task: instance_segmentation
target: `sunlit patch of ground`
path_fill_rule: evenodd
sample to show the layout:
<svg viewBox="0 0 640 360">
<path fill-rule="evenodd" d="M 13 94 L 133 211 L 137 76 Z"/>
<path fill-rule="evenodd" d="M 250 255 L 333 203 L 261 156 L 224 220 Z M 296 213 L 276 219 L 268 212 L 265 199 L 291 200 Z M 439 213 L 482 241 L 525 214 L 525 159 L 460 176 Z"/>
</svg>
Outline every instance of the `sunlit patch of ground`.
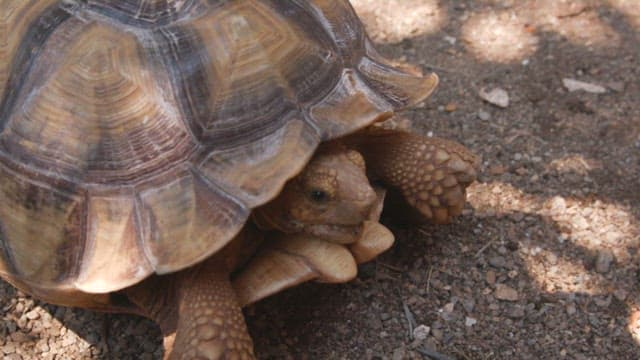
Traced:
<svg viewBox="0 0 640 360">
<path fill-rule="evenodd" d="M 556 159 L 550 162 L 549 166 L 549 170 L 554 170 L 561 173 L 568 173 L 570 172 L 582 175 L 587 175 L 591 171 L 598 168 L 602 168 L 602 164 L 597 160 L 592 159 L 588 159 L 581 155 L 571 155 L 562 158 Z"/>
<path fill-rule="evenodd" d="M 534 35 L 525 18 L 514 13 L 508 12 L 503 12 L 495 13 L 480 13 L 473 16 L 467 21 L 462 30 L 465 43 L 473 55 L 481 60 L 505 63 L 522 60 L 534 54 L 538 46 L 538 37 Z"/>
<path fill-rule="evenodd" d="M 640 1 L 636 0 L 608 0 L 609 5 L 613 7 L 625 15 L 626 15 L 630 23 L 634 25 L 638 29 L 640 29 Z"/>
<path fill-rule="evenodd" d="M 640 344 L 640 309 L 635 309 L 637 310 L 633 311 L 630 317 L 629 322 L 627 328 L 634 340 L 639 344 Z"/>
<path fill-rule="evenodd" d="M 601 274 L 590 272 L 585 268 L 583 264 L 574 262 L 570 259 L 559 257 L 552 251 L 537 246 L 531 247 L 524 246 L 522 250 L 523 260 L 528 270 L 528 274 L 532 275 L 537 284 L 538 288 L 548 293 L 562 292 L 587 294 L 592 296 L 606 294 L 603 284 L 606 280 Z"/>
<path fill-rule="evenodd" d="M 617 262 L 623 263 L 634 260 L 626 249 L 640 245 L 640 232 L 629 210 L 623 206 L 598 200 L 584 200 L 557 196 L 547 198 L 529 194 L 508 184 L 500 182 L 492 182 L 475 186 L 470 189 L 469 200 L 479 216 L 498 216 L 513 213 L 533 214 L 549 220 L 552 225 L 558 229 L 557 238 L 549 240 L 560 242 L 568 242 L 585 251 L 595 254 L 601 251 L 611 251 Z M 548 292 L 560 291 L 573 293 L 604 294 L 614 291 L 613 284 L 609 284 L 604 276 L 586 268 L 584 264 L 567 259 L 544 248 L 544 244 L 523 241 L 520 254 L 527 264 L 529 273 L 538 283 L 540 288 Z"/>
<path fill-rule="evenodd" d="M 365 24 L 368 32 L 374 41 L 381 43 L 396 43 L 408 38 L 435 33 L 441 29 L 447 19 L 447 15 L 443 7 L 439 6 L 438 1 L 432 0 L 350 0 L 356 11 Z"/>
<path fill-rule="evenodd" d="M 640 243 L 640 228 L 628 207 L 614 203 L 608 203 L 598 199 L 581 199 L 559 196 L 548 198 L 529 194 L 509 184 L 498 182 L 493 182 L 471 186 L 469 194 L 469 201 L 479 217 L 498 217 L 515 213 L 535 215 L 547 220 L 556 229 L 555 238 L 549 238 L 542 242 L 523 239 L 520 243 L 519 254 L 526 266 L 527 273 L 542 291 L 549 293 L 588 294 L 598 306 L 607 306 L 616 298 L 624 301 L 630 312 L 627 324 L 627 331 L 640 345 L 640 308 L 638 300 L 628 294 L 626 289 L 635 288 L 634 284 L 621 284 L 615 282 L 616 277 L 606 272 L 602 273 L 588 265 L 589 261 L 586 257 L 608 252 L 613 255 L 613 261 L 621 266 L 635 262 L 636 255 L 628 250 L 637 247 Z M 574 247 L 559 247 L 566 250 L 559 252 L 553 242 L 567 243 Z M 577 161 L 578 168 L 571 166 L 571 170 L 582 170 L 583 161 Z M 565 159 L 561 163 L 573 163 Z"/>
<path fill-rule="evenodd" d="M 541 33 L 546 32 L 556 33 L 576 44 L 587 47 L 595 47 L 606 48 L 620 45 L 620 35 L 599 16 L 597 2 L 576 0 L 572 1 L 544 0 L 531 0 L 529 1 L 515 2 L 502 11 L 478 12 L 471 15 L 464 25 L 462 31 L 465 43 L 469 51 L 477 58 L 484 61 L 507 63 L 524 60 L 533 54 L 537 49 Z M 627 14 L 634 11 L 634 7 L 627 4 L 619 5 L 621 10 Z M 635 3 L 640 5 L 640 0 Z"/>
<path fill-rule="evenodd" d="M 587 47 L 593 46 L 602 47 L 618 46 L 620 43 L 620 35 L 600 17 L 597 11 L 598 2 L 574 0 L 570 1 L 546 0 L 535 0 L 528 3 L 532 10 L 528 12 L 533 23 L 543 31 L 556 32 L 574 43 Z"/>
</svg>

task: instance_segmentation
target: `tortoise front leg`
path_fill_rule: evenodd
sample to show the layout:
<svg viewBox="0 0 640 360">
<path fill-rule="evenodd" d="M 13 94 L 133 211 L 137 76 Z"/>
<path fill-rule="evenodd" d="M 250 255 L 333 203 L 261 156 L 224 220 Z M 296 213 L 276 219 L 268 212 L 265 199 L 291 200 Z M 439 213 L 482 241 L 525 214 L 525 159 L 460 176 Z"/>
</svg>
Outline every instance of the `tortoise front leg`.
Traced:
<svg viewBox="0 0 640 360">
<path fill-rule="evenodd" d="M 173 360 L 184 359 L 255 359 L 252 341 L 249 334 L 235 293 L 230 283 L 229 274 L 223 261 L 212 258 L 193 268 L 171 275 L 153 277 L 123 292 L 130 300 L 142 309 L 142 313 L 158 323 L 163 333 L 165 348 L 165 359 Z"/>
<path fill-rule="evenodd" d="M 365 160 L 368 171 L 375 180 L 380 181 L 386 186 L 399 191 L 409 205 L 415 208 L 426 218 L 436 223 L 449 223 L 453 217 L 461 213 L 466 200 L 466 189 L 476 178 L 476 173 L 481 160 L 468 149 L 458 143 L 444 139 L 427 137 L 402 131 L 373 127 L 346 138 L 346 142 L 362 153 Z"/>
</svg>

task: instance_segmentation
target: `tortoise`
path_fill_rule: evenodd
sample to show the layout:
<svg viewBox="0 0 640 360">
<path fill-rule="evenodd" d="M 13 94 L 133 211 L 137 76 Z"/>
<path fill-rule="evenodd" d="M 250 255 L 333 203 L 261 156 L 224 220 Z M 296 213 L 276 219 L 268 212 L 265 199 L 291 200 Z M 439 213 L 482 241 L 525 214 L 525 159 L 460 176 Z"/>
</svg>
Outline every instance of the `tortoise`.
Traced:
<svg viewBox="0 0 640 360">
<path fill-rule="evenodd" d="M 370 186 L 361 157 L 353 151 L 340 149 L 320 149 L 301 173 L 286 184 L 276 199 L 255 211 L 266 224 L 261 224 L 262 232 L 251 222 L 222 249 L 193 268 L 167 275 L 153 275 L 142 282 L 115 294 L 101 310 L 127 312 L 149 317 L 158 322 L 163 332 L 165 349 L 169 355 L 175 347 L 175 353 L 187 358 L 210 357 L 218 352 L 217 346 L 210 344 L 214 349 L 207 348 L 206 343 L 216 329 L 208 328 L 203 320 L 212 320 L 202 315 L 219 309 L 218 301 L 207 302 L 201 307 L 183 299 L 192 295 L 220 297 L 221 292 L 211 282 L 211 273 L 222 272 L 231 276 L 233 293 L 219 300 L 226 301 L 234 298 L 240 306 L 248 305 L 274 293 L 305 281 L 314 280 L 332 283 L 344 282 L 353 279 L 357 272 L 357 263 L 367 261 L 391 246 L 394 240 L 393 234 L 376 220 L 380 218 L 385 191 L 379 188 L 375 190 Z M 292 212 L 281 220 L 282 212 L 269 212 L 269 206 L 273 201 Z M 233 329 L 222 329 L 232 334 L 232 345 L 239 340 L 251 341 L 236 334 Z M 234 314 L 227 310 L 225 315 L 210 314 L 223 321 Z M 194 337 L 206 344 L 190 349 Z M 185 286 L 199 286 L 205 288 L 194 291 L 185 291 Z M 322 192 L 333 195 L 319 200 L 315 192 Z M 192 331 L 195 326 L 198 335 L 177 336 Z M 194 306 L 190 311 L 175 310 L 181 306 Z M 158 292 L 168 285 L 177 284 L 166 292 Z M 278 230 L 269 232 L 265 237 L 264 230 Z M 267 224 L 280 224 L 276 228 Z M 160 313 L 152 312 L 160 307 Z M 76 298 L 85 294 L 75 294 Z"/>
<path fill-rule="evenodd" d="M 279 195 L 287 181 L 303 171 L 321 142 L 338 143 L 363 155 L 371 179 L 398 191 L 419 213 L 437 222 L 447 222 L 463 209 L 465 188 L 474 179 L 477 157 L 455 143 L 373 126 L 400 110 L 424 101 L 436 88 L 439 77 L 388 61 L 377 53 L 347 0 L 298 0 L 286 2 L 267 0 L 9 0 L 4 2 L 0 22 L 0 200 L 0 276 L 24 291 L 52 303 L 110 311 L 137 311 L 160 323 L 171 322 L 177 329 L 162 329 L 167 337 L 175 335 L 174 358 L 253 357 L 252 347 L 230 279 L 230 272 L 239 265 L 232 261 L 247 243 L 261 231 L 245 230 L 253 211 L 258 225 L 282 229 L 286 223 L 274 219 L 292 215 Z M 304 195 L 321 204 L 333 194 L 314 190 Z"/>
</svg>

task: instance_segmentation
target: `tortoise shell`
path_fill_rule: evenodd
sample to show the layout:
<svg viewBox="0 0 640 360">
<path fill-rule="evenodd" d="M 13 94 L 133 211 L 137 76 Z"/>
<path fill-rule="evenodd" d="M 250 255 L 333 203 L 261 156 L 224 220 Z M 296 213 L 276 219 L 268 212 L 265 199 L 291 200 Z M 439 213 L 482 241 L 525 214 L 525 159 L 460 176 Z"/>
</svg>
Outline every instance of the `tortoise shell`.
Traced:
<svg viewBox="0 0 640 360">
<path fill-rule="evenodd" d="M 285 182 L 302 170 L 319 143 L 359 130 L 429 96 L 438 79 L 394 66 L 376 53 L 348 1 L 324 0 L 36 0 L 5 0 L 0 16 L 0 200 L 0 275 L 30 292 L 51 298 L 51 292 L 77 290 L 88 293 L 108 293 L 134 284 L 154 273 L 165 274 L 196 264 L 225 246 L 241 229 L 253 209 L 276 196 Z"/>
</svg>

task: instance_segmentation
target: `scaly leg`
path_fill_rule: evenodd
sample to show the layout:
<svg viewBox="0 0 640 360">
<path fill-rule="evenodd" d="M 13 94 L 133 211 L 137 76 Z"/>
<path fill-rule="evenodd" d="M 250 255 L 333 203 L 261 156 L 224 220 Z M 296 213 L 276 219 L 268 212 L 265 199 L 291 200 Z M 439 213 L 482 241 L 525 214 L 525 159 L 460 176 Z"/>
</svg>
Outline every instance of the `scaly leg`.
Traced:
<svg viewBox="0 0 640 360">
<path fill-rule="evenodd" d="M 165 337 L 165 359 L 255 359 L 252 341 L 248 333 L 241 310 L 229 280 L 229 273 L 224 263 L 211 258 L 203 264 L 176 274 L 153 277 L 125 291 L 130 300 L 143 309 L 144 314 L 158 322 Z"/>
<path fill-rule="evenodd" d="M 361 152 L 365 159 L 367 168 L 374 178 L 387 186 L 400 192 L 408 204 L 415 208 L 426 218 L 436 223 L 447 223 L 462 212 L 466 199 L 466 189 L 476 178 L 476 173 L 480 163 L 479 158 L 462 145 L 445 139 L 426 137 L 402 131 L 373 127 L 357 133 L 345 139 L 346 143 Z"/>
</svg>

